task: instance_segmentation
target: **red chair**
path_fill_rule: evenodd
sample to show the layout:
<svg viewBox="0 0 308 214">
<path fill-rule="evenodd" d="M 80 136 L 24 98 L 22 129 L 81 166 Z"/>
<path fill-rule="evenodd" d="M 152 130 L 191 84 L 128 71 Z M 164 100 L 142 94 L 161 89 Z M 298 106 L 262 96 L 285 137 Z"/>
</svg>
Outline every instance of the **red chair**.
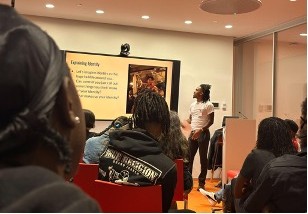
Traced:
<svg viewBox="0 0 308 214">
<path fill-rule="evenodd" d="M 184 209 L 187 209 L 188 205 L 188 196 L 184 191 L 184 164 L 183 159 L 176 159 L 175 161 L 177 168 L 177 182 L 174 193 L 173 200 L 174 201 L 184 201 Z"/>
<path fill-rule="evenodd" d="M 98 164 L 91 164 L 79 163 L 79 166 L 76 174 L 73 179 L 73 183 L 80 187 L 82 190 L 92 197 L 95 198 L 95 191 L 94 182 L 98 177 Z"/>
<path fill-rule="evenodd" d="M 240 171 L 238 170 L 228 170 L 227 173 L 227 180 L 229 181 L 233 179 L 234 177 L 238 175 Z"/>
<path fill-rule="evenodd" d="M 147 186 L 132 186 L 116 184 L 111 182 L 103 181 L 99 180 L 95 180 L 95 188 L 96 194 L 95 198 L 98 202 L 103 212 L 112 213 L 120 213 L 124 212 L 127 213 L 131 212 L 136 213 L 138 212 L 147 213 L 151 212 L 154 213 L 162 212 L 162 192 L 161 185 Z"/>
</svg>

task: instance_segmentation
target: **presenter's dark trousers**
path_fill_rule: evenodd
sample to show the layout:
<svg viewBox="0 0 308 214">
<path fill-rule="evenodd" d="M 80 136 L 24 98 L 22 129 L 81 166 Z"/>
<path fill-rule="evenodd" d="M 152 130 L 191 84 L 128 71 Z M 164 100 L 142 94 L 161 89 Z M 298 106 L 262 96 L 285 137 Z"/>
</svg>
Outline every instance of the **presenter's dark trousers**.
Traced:
<svg viewBox="0 0 308 214">
<path fill-rule="evenodd" d="M 207 130 L 202 132 L 197 140 L 192 140 L 191 137 L 193 133 L 191 133 L 188 140 L 189 142 L 190 157 L 189 164 L 189 169 L 191 173 L 192 173 L 194 158 L 198 149 L 199 149 L 199 151 L 201 170 L 198 178 L 199 184 L 199 186 L 204 186 L 207 174 L 207 157 L 208 147 L 210 139 L 210 133 L 208 129 Z"/>
</svg>

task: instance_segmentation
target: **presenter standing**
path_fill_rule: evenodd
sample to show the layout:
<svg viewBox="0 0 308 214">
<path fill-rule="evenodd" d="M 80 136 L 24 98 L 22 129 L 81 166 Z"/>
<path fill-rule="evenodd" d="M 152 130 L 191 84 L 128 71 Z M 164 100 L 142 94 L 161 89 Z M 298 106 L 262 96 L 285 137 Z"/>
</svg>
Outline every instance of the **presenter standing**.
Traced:
<svg viewBox="0 0 308 214">
<path fill-rule="evenodd" d="M 189 118 L 187 121 L 191 126 L 191 132 L 188 140 L 189 142 L 190 153 L 189 168 L 190 172 L 192 173 L 194 158 L 198 149 L 199 149 L 200 162 L 201 166 L 201 170 L 198 179 L 199 184 L 197 190 L 199 191 L 200 188 L 205 189 L 205 181 L 207 174 L 207 155 L 208 147 L 210 139 L 210 134 L 209 127 L 213 124 L 214 120 L 214 107 L 210 100 L 210 93 L 211 85 L 207 84 L 202 84 L 196 88 L 193 95 L 193 98 L 196 98 L 196 101 L 191 104 L 189 112 L 190 114 Z"/>
</svg>

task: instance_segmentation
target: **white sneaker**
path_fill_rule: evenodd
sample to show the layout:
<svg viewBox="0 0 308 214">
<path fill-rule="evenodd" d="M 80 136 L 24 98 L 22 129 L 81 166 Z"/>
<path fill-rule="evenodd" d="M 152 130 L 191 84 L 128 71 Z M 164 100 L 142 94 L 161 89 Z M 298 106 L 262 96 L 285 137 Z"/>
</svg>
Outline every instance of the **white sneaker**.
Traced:
<svg viewBox="0 0 308 214">
<path fill-rule="evenodd" d="M 217 204 L 217 200 L 215 199 L 214 192 L 210 192 L 206 191 L 203 189 L 199 189 L 200 193 L 205 197 L 206 197 L 211 205 L 214 206 Z"/>
</svg>

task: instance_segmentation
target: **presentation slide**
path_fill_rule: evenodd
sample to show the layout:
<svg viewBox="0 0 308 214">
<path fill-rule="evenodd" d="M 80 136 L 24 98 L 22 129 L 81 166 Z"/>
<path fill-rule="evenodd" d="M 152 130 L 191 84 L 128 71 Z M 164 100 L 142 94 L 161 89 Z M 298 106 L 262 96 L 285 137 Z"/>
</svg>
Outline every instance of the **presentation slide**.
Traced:
<svg viewBox="0 0 308 214">
<path fill-rule="evenodd" d="M 138 92 L 145 88 L 149 88 L 163 96 L 170 107 L 172 80 L 173 67 L 174 61 L 170 60 L 148 59 L 144 58 L 124 57 L 109 55 L 88 53 L 65 51 L 66 61 L 68 65 L 84 109 L 88 109 L 94 112 L 97 120 L 112 120 L 119 116 L 125 115 L 130 116 L 134 100 Z"/>
</svg>

